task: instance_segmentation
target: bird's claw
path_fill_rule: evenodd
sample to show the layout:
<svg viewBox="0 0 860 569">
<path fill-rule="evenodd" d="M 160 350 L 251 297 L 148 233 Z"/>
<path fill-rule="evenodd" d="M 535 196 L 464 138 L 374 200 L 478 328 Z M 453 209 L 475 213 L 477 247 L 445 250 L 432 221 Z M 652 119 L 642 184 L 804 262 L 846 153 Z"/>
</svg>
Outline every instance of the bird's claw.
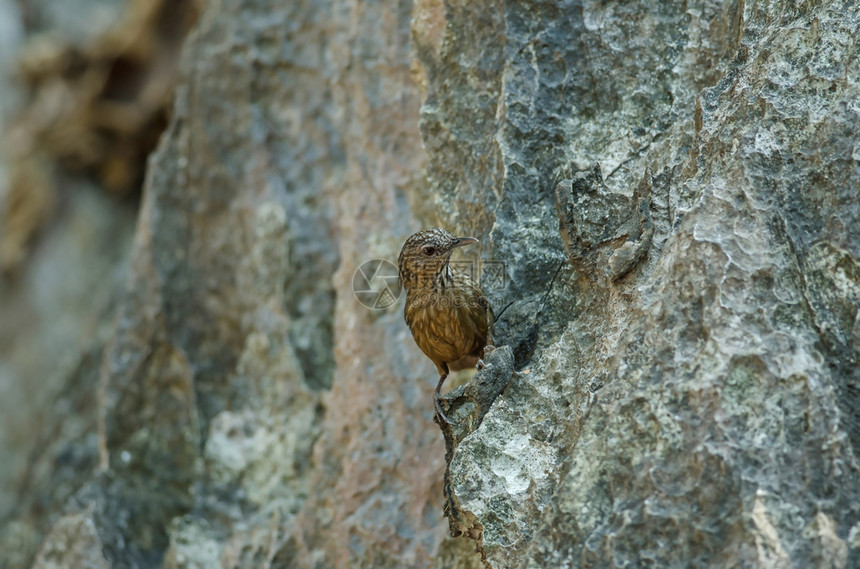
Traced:
<svg viewBox="0 0 860 569">
<path fill-rule="evenodd" d="M 442 398 L 437 391 L 434 395 L 434 404 L 436 411 L 438 417 L 439 417 L 446 423 L 453 426 L 453 424 L 447 417 L 443 411 L 440 401 Z"/>
<path fill-rule="evenodd" d="M 483 352 L 483 358 L 479 358 L 477 359 L 476 369 L 479 371 L 490 365 L 485 363 L 483 359 L 484 358 L 488 358 L 491 353 L 496 349 L 493 345 L 489 345 L 484 347 Z"/>
</svg>

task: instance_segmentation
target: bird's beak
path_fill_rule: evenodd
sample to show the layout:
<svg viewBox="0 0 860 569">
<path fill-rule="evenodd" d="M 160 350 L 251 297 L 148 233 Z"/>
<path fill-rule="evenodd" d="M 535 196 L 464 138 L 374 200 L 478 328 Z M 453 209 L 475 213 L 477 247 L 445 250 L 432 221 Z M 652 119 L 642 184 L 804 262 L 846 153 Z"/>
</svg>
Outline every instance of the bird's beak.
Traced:
<svg viewBox="0 0 860 569">
<path fill-rule="evenodd" d="M 455 239 L 454 248 L 463 246 L 478 242 L 478 239 L 471 237 L 460 237 Z"/>
</svg>

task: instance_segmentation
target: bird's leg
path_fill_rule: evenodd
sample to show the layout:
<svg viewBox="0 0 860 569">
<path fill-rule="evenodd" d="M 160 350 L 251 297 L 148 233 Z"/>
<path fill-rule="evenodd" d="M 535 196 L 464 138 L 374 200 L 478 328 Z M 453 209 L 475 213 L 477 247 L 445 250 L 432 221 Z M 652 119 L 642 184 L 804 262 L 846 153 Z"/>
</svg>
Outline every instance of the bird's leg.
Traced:
<svg viewBox="0 0 860 569">
<path fill-rule="evenodd" d="M 442 386 L 444 382 L 447 377 L 448 373 L 441 373 L 439 381 L 436 388 L 434 392 L 434 405 L 438 416 L 448 424 L 453 426 L 453 424 L 447 417 L 443 411 L 440 402 L 441 394 L 440 394 Z"/>
<path fill-rule="evenodd" d="M 489 354 L 491 354 L 495 350 L 495 346 L 489 345 L 483 349 L 483 358 L 488 358 Z M 478 371 L 482 370 L 486 365 L 482 358 L 478 358 L 476 368 Z"/>
</svg>

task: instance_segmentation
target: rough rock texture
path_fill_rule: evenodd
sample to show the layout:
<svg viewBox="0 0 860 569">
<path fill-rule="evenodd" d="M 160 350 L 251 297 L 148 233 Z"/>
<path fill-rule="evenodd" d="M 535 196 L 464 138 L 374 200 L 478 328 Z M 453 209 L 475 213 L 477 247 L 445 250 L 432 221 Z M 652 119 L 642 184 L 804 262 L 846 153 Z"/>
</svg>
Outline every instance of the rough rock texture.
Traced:
<svg viewBox="0 0 860 569">
<path fill-rule="evenodd" d="M 294 2 L 222 0 L 210 3 L 185 50 L 172 123 L 150 165 L 124 299 L 102 361 L 98 402 L 100 469 L 74 496 L 41 544 L 35 566 L 150 567 L 495 567 L 860 567 L 860 365 L 860 14 L 853 2 L 531 2 Z M 451 412 L 463 422 L 443 435 L 432 422 L 433 368 L 411 341 L 397 305 L 371 312 L 351 294 L 354 270 L 366 259 L 394 258 L 404 237 L 419 228 L 438 224 L 482 238 L 484 267 L 504 262 L 504 279 L 484 280 L 499 317 L 492 365 L 454 393 Z"/>
</svg>

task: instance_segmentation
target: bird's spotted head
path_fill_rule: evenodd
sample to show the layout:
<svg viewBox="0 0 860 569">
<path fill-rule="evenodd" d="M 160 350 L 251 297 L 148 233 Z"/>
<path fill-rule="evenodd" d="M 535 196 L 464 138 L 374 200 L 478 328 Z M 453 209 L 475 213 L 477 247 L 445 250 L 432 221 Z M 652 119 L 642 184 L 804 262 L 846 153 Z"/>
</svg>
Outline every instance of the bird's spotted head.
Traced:
<svg viewBox="0 0 860 569">
<path fill-rule="evenodd" d="M 402 283 L 408 289 L 419 286 L 423 283 L 429 283 L 437 276 L 442 274 L 446 269 L 453 249 L 479 241 L 472 237 L 456 237 L 444 228 L 432 228 L 415 233 L 408 238 L 401 249 L 398 261 L 398 267 Z"/>
</svg>

